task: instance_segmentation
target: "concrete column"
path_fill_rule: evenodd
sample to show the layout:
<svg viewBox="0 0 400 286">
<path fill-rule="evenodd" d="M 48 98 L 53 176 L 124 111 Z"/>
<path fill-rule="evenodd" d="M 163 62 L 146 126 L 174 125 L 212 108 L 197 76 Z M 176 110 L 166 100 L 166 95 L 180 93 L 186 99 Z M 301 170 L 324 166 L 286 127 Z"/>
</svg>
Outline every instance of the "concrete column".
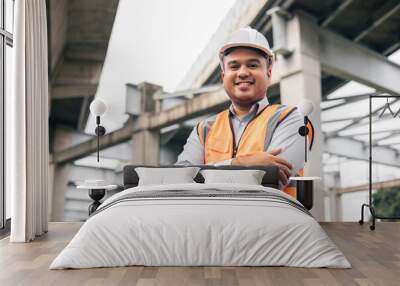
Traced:
<svg viewBox="0 0 400 286">
<path fill-rule="evenodd" d="M 330 200 L 331 208 L 332 212 L 331 213 L 332 221 L 342 221 L 342 217 L 341 210 L 342 212 L 341 203 L 338 196 L 337 190 L 340 186 L 341 179 L 340 178 L 340 172 L 336 172 L 334 176 L 334 182 L 335 184 L 333 189 L 331 189 L 329 194 L 330 196 Z"/>
<path fill-rule="evenodd" d="M 48 211 L 48 220 L 51 222 L 53 209 L 52 210 L 53 202 L 53 197 L 54 181 L 55 164 L 51 162 L 52 160 L 52 156 L 50 153 L 49 157 L 50 159 L 49 160 L 48 179 L 48 199 L 47 203 Z"/>
<path fill-rule="evenodd" d="M 303 14 L 297 14 L 291 19 L 287 21 L 287 39 L 288 49 L 294 52 L 292 55 L 286 58 L 281 56 L 277 58 L 277 70 L 279 74 L 277 75 L 280 79 L 281 103 L 289 105 L 297 105 L 302 99 L 310 99 L 314 104 L 314 111 L 309 117 L 313 123 L 315 130 L 315 139 L 312 150 L 309 154 L 307 163 L 305 167 L 305 176 L 316 176 L 321 177 L 321 181 L 314 182 L 314 206 L 311 212 L 317 220 L 324 221 L 324 192 L 322 156 L 323 152 L 323 144 L 324 140 L 321 128 L 321 113 L 320 104 L 322 96 L 321 89 L 321 70 L 319 56 L 320 52 L 319 47 L 319 40 L 317 30 L 317 26 L 311 18 Z"/>
<path fill-rule="evenodd" d="M 67 185 L 69 177 L 70 172 L 71 164 L 65 164 L 63 165 L 57 165 L 53 166 L 53 171 L 54 177 L 52 189 L 53 189 L 51 200 L 52 200 L 52 204 L 50 216 L 50 221 L 64 221 L 64 213 L 65 195 L 67 191 L 68 187 Z"/>
<path fill-rule="evenodd" d="M 340 172 L 334 171 L 336 172 L 330 171 L 332 172 L 326 172 L 324 178 L 325 178 L 324 183 L 325 188 L 327 191 L 325 201 L 326 199 L 325 220 L 328 221 L 340 221 L 339 218 L 340 201 L 338 195 L 337 190 L 340 186 Z"/>
<path fill-rule="evenodd" d="M 72 162 L 64 164 L 59 164 L 52 162 L 55 153 L 59 152 L 59 150 L 64 150 L 73 146 L 79 141 L 87 139 L 89 136 L 80 134 L 73 129 L 60 126 L 54 126 L 54 131 L 53 152 L 50 156 L 52 157 L 49 163 L 49 193 L 48 200 L 50 213 L 49 214 L 50 221 L 64 221 L 65 195 L 68 189 L 68 183 L 70 179 L 70 172 L 74 167 Z"/>
<path fill-rule="evenodd" d="M 144 131 L 137 133 L 132 136 L 132 164 L 145 164 L 158 165 L 160 160 L 160 130 L 145 130 Z M 141 94 L 141 113 L 151 113 L 155 111 L 156 107 L 156 103 L 154 99 L 153 100 L 153 95 L 160 91 L 163 87 L 145 82 L 138 85 L 139 90 Z"/>
</svg>

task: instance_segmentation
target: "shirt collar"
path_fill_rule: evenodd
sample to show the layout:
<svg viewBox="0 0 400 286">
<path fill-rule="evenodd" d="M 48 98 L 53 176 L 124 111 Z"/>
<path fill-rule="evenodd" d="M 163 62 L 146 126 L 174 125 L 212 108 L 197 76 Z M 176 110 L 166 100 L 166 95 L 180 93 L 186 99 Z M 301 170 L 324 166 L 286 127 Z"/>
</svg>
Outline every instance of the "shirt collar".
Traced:
<svg viewBox="0 0 400 286">
<path fill-rule="evenodd" d="M 264 110 L 267 105 L 269 105 L 269 102 L 267 96 L 264 97 L 264 98 L 253 104 L 253 105 L 250 110 L 248 114 L 249 114 L 256 111 L 256 115 L 257 115 L 262 111 Z M 229 108 L 230 114 L 236 116 L 236 112 L 234 111 L 233 104 L 231 104 Z"/>
</svg>

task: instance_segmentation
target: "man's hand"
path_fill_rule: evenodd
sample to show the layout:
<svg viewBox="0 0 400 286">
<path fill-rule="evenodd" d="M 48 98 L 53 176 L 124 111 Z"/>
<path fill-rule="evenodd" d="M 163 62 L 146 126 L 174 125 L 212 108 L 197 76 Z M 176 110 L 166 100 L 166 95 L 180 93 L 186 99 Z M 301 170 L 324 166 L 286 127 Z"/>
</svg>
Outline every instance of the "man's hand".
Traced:
<svg viewBox="0 0 400 286">
<path fill-rule="evenodd" d="M 291 175 L 291 171 L 290 171 L 293 167 L 291 163 L 277 156 L 279 154 L 282 152 L 282 148 L 274 148 L 267 152 L 259 152 L 251 155 L 245 156 L 240 156 L 232 159 L 231 165 L 249 166 L 273 165 L 279 167 L 279 179 L 283 186 L 286 186 L 288 182 L 288 179 Z"/>
</svg>

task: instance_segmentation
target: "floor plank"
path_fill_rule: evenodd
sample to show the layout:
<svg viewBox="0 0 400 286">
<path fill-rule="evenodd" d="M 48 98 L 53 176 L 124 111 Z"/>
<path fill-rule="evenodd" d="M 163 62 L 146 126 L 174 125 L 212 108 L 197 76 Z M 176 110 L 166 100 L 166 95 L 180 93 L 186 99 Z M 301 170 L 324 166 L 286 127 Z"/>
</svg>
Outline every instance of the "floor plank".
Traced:
<svg viewBox="0 0 400 286">
<path fill-rule="evenodd" d="M 8 238 L 0 239 L 0 285 L 68 285 L 125 285 L 148 286 L 178 286 L 183 285 L 208 286 L 225 285 L 234 286 L 297 285 L 313 286 L 322 285 L 341 285 L 384 286 L 399 285 L 398 273 L 400 273 L 400 222 L 382 222 L 377 224 L 376 231 L 370 231 L 367 225 L 360 226 L 356 223 L 321 223 L 322 228 L 344 253 L 352 264 L 353 269 L 315 269 L 280 267 L 145 267 L 141 266 L 76 270 L 63 270 L 51 271 L 47 268 L 58 253 L 64 248 L 81 226 L 81 223 L 49 223 L 49 233 L 31 243 L 10 243 Z"/>
</svg>

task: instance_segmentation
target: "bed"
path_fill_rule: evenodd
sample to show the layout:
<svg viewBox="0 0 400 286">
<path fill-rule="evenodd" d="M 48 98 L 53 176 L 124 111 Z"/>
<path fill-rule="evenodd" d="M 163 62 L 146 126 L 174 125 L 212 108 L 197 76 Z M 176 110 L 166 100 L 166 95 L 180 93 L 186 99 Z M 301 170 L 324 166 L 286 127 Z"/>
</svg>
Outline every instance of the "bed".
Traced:
<svg viewBox="0 0 400 286">
<path fill-rule="evenodd" d="M 191 183 L 167 183 L 147 185 L 139 185 L 138 166 L 125 166 L 124 171 L 124 190 L 109 198 L 92 214 L 72 240 L 50 265 L 50 269 L 109 267 L 136 265 L 153 266 L 276 266 L 350 268 L 350 264 L 343 254 L 330 239 L 305 207 L 299 202 L 277 189 L 278 171 L 273 167 L 261 167 L 244 168 L 196 166 L 203 173 L 198 172 Z M 204 171 L 209 169 L 238 170 L 233 181 L 250 169 L 264 170 L 260 185 L 245 183 L 204 181 Z M 163 179 L 167 182 L 171 176 L 167 176 Z M 147 179 L 157 181 L 154 176 Z"/>
</svg>

